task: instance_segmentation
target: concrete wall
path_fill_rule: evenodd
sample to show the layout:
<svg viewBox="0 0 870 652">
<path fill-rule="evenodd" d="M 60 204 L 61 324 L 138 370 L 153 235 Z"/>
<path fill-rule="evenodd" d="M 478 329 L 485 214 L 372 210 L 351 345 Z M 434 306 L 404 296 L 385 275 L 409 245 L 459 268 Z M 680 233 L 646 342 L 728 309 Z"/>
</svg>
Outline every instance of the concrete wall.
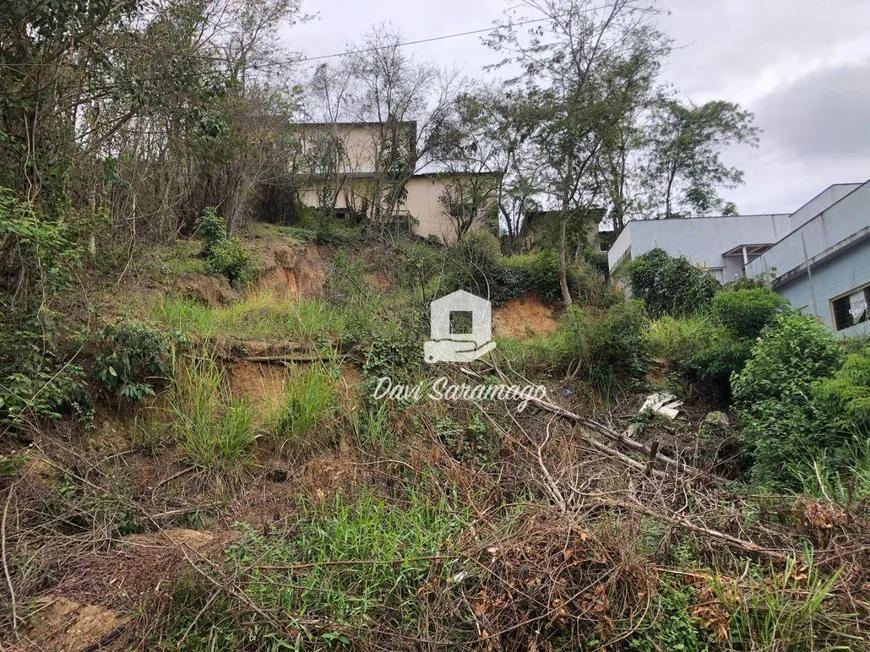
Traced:
<svg viewBox="0 0 870 652">
<path fill-rule="evenodd" d="M 448 243 L 454 242 L 456 238 L 454 226 L 449 216 L 445 213 L 443 204 L 440 199 L 445 190 L 444 182 L 434 177 L 422 176 L 412 178 L 406 185 L 408 196 L 405 204 L 402 208 L 419 222 L 414 228 L 415 233 L 423 237 L 437 236 Z"/>
<path fill-rule="evenodd" d="M 379 123 L 364 123 L 360 124 L 350 123 L 320 123 L 316 124 L 301 124 L 293 125 L 299 133 L 304 152 L 322 145 L 324 137 L 331 136 L 341 140 L 344 152 L 338 171 L 345 174 L 361 174 L 372 173 L 375 169 L 376 157 L 379 150 L 383 145 L 383 139 L 390 134 L 389 128 L 383 128 Z M 398 134 L 406 134 L 409 142 L 413 143 L 417 126 L 412 121 L 399 124 L 396 128 Z M 387 129 L 386 133 L 382 133 L 382 129 Z"/>
<path fill-rule="evenodd" d="M 408 214 L 417 221 L 413 228 L 414 232 L 423 237 L 436 236 L 447 243 L 452 243 L 457 239 L 453 223 L 446 211 L 441 199 L 445 191 L 445 182 L 440 178 L 429 175 L 419 175 L 411 178 L 406 184 L 407 196 L 405 204 L 399 207 L 399 212 Z M 368 185 L 372 182 L 368 179 L 346 178 L 337 199 L 336 208 L 343 209 L 347 208 L 346 195 L 357 195 L 361 198 L 370 192 Z M 300 199 L 303 204 L 312 207 L 319 206 L 317 190 L 307 189 L 300 192 Z M 478 219 L 477 225 L 482 224 L 482 220 Z"/>
<path fill-rule="evenodd" d="M 793 214 L 790 219 L 791 225 L 791 230 L 794 231 L 807 222 L 861 186 L 861 182 L 851 184 L 836 184 L 831 186 L 811 200 Z"/>
<path fill-rule="evenodd" d="M 747 275 L 752 276 L 767 275 L 775 271 L 774 280 L 784 282 L 788 281 L 789 277 L 803 273 L 807 260 L 812 264 L 820 262 L 826 258 L 837 254 L 837 250 L 847 246 L 853 241 L 870 231 L 870 181 L 846 196 L 784 238 L 774 247 L 747 266 Z M 870 266 L 870 261 L 865 261 L 864 266 Z"/>
<path fill-rule="evenodd" d="M 829 327 L 834 328 L 832 300 L 866 284 L 870 284 L 870 236 L 844 249 L 838 255 L 811 267 L 812 277 L 812 289 L 806 272 L 783 284 L 776 286 L 776 291 L 789 300 L 794 308 L 802 309 L 806 313 L 820 317 Z M 870 322 L 865 322 L 839 332 L 844 337 L 870 333 Z M 815 304 L 812 298 L 815 293 Z"/>
<path fill-rule="evenodd" d="M 722 269 L 724 281 L 734 280 L 734 275 L 742 276 L 743 262 L 741 258 L 727 259 L 722 254 L 742 244 L 760 244 L 775 243 L 788 234 L 790 230 L 789 214 L 774 214 L 768 215 L 683 219 L 633 221 L 628 223 L 608 253 L 608 260 L 612 273 L 628 254 L 633 258 L 648 252 L 657 247 L 663 249 L 672 256 L 684 256 L 695 264 L 704 267 Z"/>
</svg>

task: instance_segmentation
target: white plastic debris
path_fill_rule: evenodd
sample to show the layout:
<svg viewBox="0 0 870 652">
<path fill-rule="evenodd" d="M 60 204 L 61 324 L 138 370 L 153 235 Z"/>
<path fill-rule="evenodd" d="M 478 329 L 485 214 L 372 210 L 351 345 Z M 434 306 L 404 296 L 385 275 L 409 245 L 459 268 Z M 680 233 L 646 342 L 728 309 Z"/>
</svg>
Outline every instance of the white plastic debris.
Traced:
<svg viewBox="0 0 870 652">
<path fill-rule="evenodd" d="M 648 396 L 638 413 L 642 413 L 648 409 L 656 413 L 664 415 L 674 420 L 679 415 L 679 408 L 683 405 L 683 401 L 678 401 L 674 395 L 667 393 L 655 393 Z"/>
</svg>

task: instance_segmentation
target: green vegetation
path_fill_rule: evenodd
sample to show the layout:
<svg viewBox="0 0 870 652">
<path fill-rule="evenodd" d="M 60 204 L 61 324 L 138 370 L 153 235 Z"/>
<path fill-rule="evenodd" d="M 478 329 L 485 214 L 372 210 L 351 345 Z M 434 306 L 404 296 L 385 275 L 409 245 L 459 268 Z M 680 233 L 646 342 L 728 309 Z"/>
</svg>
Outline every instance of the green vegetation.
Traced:
<svg viewBox="0 0 870 652">
<path fill-rule="evenodd" d="M 231 285 L 235 287 L 241 287 L 249 285 L 255 281 L 257 276 L 257 271 L 250 257 L 238 239 L 234 237 L 228 237 L 224 219 L 216 213 L 215 208 L 209 207 L 203 213 L 196 222 L 196 227 L 203 240 L 203 249 L 200 255 L 206 260 L 208 270 L 213 273 L 226 276 Z"/>
<path fill-rule="evenodd" d="M 213 357 L 206 356 L 194 359 L 174 371 L 175 380 L 171 389 L 168 417 L 171 431 L 181 447 L 188 461 L 197 468 L 215 472 L 230 470 L 244 460 L 257 437 L 257 432 L 254 423 L 254 409 L 245 401 L 231 396 L 226 384 L 225 374 Z"/>
<path fill-rule="evenodd" d="M 373 618 L 386 619 L 385 626 L 410 637 L 425 636 L 429 627 L 426 594 L 431 587 L 448 582 L 458 569 L 456 563 L 438 561 L 438 555 L 449 551 L 457 535 L 470 520 L 470 514 L 442 499 L 434 501 L 413 493 L 400 505 L 366 494 L 355 501 L 339 498 L 330 503 L 304 505 L 293 537 L 269 537 L 248 528 L 243 538 L 227 550 L 228 563 L 239 568 L 254 568 L 254 580 L 245 589 L 247 605 L 280 618 L 295 645 L 306 649 L 325 650 L 345 647 L 358 637 L 357 628 L 369 626 Z M 186 650 L 238 649 L 264 635 L 275 644 L 284 638 L 278 630 L 252 631 L 243 624 L 243 614 L 221 604 L 208 610 L 205 618 L 186 640 Z M 175 603 L 184 607 L 177 616 L 179 632 L 184 632 L 191 620 L 204 605 L 211 588 L 195 579 L 180 588 Z M 181 634 L 168 637 L 170 645 L 180 640 Z"/>
<path fill-rule="evenodd" d="M 628 220 L 737 211 L 718 194 L 742 178 L 720 158 L 728 144 L 756 144 L 751 114 L 722 99 L 694 107 L 664 97 L 659 76 L 671 45 L 651 4 L 558 0 L 522 3 L 538 26 L 530 32 L 501 25 L 485 41 L 505 58 L 518 83 L 470 82 L 442 75 L 384 27 L 373 31 L 341 60 L 295 74 L 279 44 L 284 27 L 302 19 L 300 2 L 283 0 L 121 2 L 5 2 L 0 27 L 0 649 L 308 650 L 573 651 L 579 650 L 792 651 L 860 649 L 870 631 L 870 350 L 867 341 L 843 343 L 814 319 L 796 312 L 760 279 L 721 286 L 690 262 L 655 249 L 626 267 L 632 302 L 609 282 L 606 257 L 592 248 L 596 223 L 612 223 L 611 244 Z M 464 364 L 425 364 L 431 300 L 461 288 L 492 299 L 498 348 Z M 514 395 L 429 398 L 431 384 L 528 390 L 539 400 L 520 402 Z M 417 170 L 441 169 L 429 191 L 446 222 L 419 213 Z M 321 122 L 323 113 L 370 135 L 373 151 L 349 152 L 343 129 Z M 675 419 L 642 407 L 652 393 L 673 393 L 681 402 Z M 384 375 L 404 394 L 389 401 L 371 391 Z M 365 160 L 366 174 L 346 174 L 349 155 Z"/>
<path fill-rule="evenodd" d="M 844 443 L 843 437 L 832 428 L 822 405 L 813 395 L 813 386 L 816 381 L 830 377 L 838 370 L 843 360 L 843 351 L 831 331 L 811 317 L 795 313 L 788 313 L 777 318 L 762 335 L 744 369 L 733 377 L 732 386 L 735 404 L 740 410 L 744 422 L 743 439 L 753 460 L 752 475 L 759 483 L 794 482 L 794 469 L 811 463 L 812 458 L 818 451 L 826 450 L 835 455 Z"/>
<path fill-rule="evenodd" d="M 321 363 L 315 363 L 305 368 L 297 367 L 291 369 L 282 402 L 275 408 L 269 419 L 274 436 L 280 440 L 289 442 L 298 450 L 317 444 L 324 445 L 331 443 L 331 436 L 334 426 L 333 421 L 337 415 L 339 394 L 338 385 L 340 378 L 336 369 Z"/>
<path fill-rule="evenodd" d="M 120 321 L 112 325 L 106 326 L 98 343 L 98 351 L 94 356 L 91 375 L 98 388 L 108 393 L 130 401 L 138 401 L 148 396 L 154 396 L 156 391 L 170 380 L 176 345 L 185 344 L 185 337 L 180 333 L 167 336 L 146 324 Z"/>
<path fill-rule="evenodd" d="M 690 263 L 687 259 L 671 257 L 664 250 L 655 249 L 634 259 L 628 267 L 627 274 L 632 296 L 643 301 L 650 315 L 655 318 L 665 315 L 680 316 L 690 314 L 709 306 L 719 288 L 718 282 Z"/>
<path fill-rule="evenodd" d="M 268 294 L 255 294 L 238 303 L 224 307 L 210 307 L 195 301 L 174 296 L 168 296 L 145 306 L 146 315 L 151 321 L 188 334 L 208 338 L 226 338 L 276 340 L 290 340 L 306 343 L 332 342 L 337 343 L 355 338 L 358 334 L 360 312 L 351 308 L 337 307 L 317 298 L 282 301 Z M 375 320 L 375 316 L 367 315 L 365 321 Z"/>
</svg>

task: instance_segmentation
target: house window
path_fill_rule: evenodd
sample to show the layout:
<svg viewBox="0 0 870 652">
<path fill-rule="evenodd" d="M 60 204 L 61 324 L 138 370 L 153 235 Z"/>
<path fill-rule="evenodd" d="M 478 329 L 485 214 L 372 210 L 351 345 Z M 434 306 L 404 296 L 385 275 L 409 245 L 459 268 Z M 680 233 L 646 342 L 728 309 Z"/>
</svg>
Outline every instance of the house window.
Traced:
<svg viewBox="0 0 870 652">
<path fill-rule="evenodd" d="M 843 330 L 852 326 L 868 321 L 868 305 L 870 305 L 870 286 L 866 286 L 852 292 L 847 295 L 832 301 L 835 326 L 837 331 Z"/>
</svg>

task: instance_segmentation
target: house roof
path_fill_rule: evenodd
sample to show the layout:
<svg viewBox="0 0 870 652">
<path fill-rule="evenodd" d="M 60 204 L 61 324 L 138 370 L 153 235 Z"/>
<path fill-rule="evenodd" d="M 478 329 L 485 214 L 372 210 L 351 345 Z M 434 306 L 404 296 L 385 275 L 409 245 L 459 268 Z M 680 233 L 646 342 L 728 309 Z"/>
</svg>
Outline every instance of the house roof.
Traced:
<svg viewBox="0 0 870 652">
<path fill-rule="evenodd" d="M 338 127 L 342 126 L 351 127 L 355 127 L 378 126 L 387 123 L 383 121 L 350 121 L 322 122 L 313 121 L 309 122 L 298 122 L 290 123 L 291 126 L 308 127 Z M 395 124 L 402 125 L 406 125 L 416 127 L 417 122 L 412 120 L 410 121 L 395 121 Z"/>
</svg>

